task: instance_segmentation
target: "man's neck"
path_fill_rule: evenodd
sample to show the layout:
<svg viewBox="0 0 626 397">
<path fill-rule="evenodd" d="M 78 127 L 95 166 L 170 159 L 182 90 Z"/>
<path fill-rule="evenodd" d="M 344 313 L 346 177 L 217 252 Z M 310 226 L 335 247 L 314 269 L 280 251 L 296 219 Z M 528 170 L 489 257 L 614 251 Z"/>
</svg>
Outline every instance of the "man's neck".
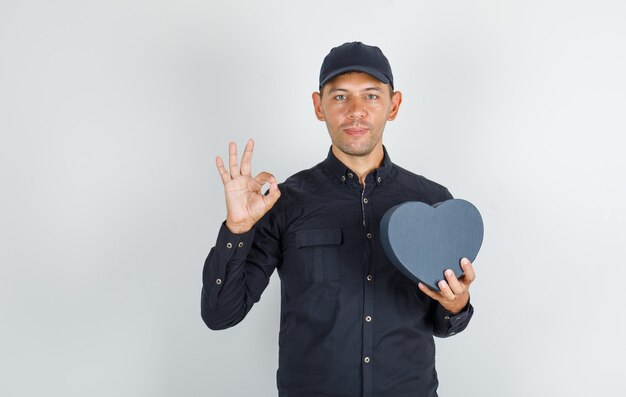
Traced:
<svg viewBox="0 0 626 397">
<path fill-rule="evenodd" d="M 367 175 L 376 169 L 382 164 L 384 157 L 384 151 L 382 145 L 376 146 L 372 152 L 363 156 L 352 156 L 343 152 L 333 145 L 332 147 L 332 151 L 336 158 L 358 175 L 357 176 L 361 185 L 365 186 L 365 179 Z"/>
</svg>

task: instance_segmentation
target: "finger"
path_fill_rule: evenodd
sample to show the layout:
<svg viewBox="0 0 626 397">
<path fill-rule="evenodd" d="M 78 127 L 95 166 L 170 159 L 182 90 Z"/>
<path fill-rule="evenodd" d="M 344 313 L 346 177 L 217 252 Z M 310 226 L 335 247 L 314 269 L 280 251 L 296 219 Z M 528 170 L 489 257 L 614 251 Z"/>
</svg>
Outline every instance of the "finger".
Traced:
<svg viewBox="0 0 626 397">
<path fill-rule="evenodd" d="M 444 297 L 443 298 L 447 300 L 452 301 L 455 299 L 455 295 L 448 284 L 445 280 L 439 280 L 438 285 L 440 290 L 440 294 Z"/>
<path fill-rule="evenodd" d="M 465 287 L 459 280 L 451 269 L 447 269 L 445 272 L 445 278 L 449 287 L 450 287 L 452 291 L 455 295 L 459 295 L 465 292 Z"/>
<path fill-rule="evenodd" d="M 254 145 L 254 141 L 251 139 L 249 139 L 245 147 L 241 162 L 241 175 L 251 175 L 251 161 Z"/>
<path fill-rule="evenodd" d="M 464 272 L 464 276 L 461 278 L 461 282 L 467 286 L 468 286 L 475 280 L 476 276 L 472 263 L 466 258 L 461 259 L 461 267 Z"/>
<path fill-rule="evenodd" d="M 428 287 L 424 284 L 420 282 L 418 284 L 418 288 L 425 294 L 431 298 L 435 300 L 439 301 L 442 299 L 441 295 L 435 292 Z"/>
<path fill-rule="evenodd" d="M 273 175 L 267 172 L 263 171 L 255 176 L 254 178 L 254 182 L 256 183 L 258 188 L 257 191 L 261 189 L 262 186 L 266 183 L 276 183 L 276 181 Z"/>
<path fill-rule="evenodd" d="M 216 166 L 219 173 L 224 184 L 231 180 L 230 174 L 229 173 L 224 166 L 224 164 L 222 158 L 218 156 L 216 159 Z"/>
<path fill-rule="evenodd" d="M 240 175 L 239 166 L 238 167 L 237 149 L 237 145 L 233 142 L 232 141 L 229 145 L 229 166 L 230 174 L 231 178 L 234 178 Z"/>
</svg>

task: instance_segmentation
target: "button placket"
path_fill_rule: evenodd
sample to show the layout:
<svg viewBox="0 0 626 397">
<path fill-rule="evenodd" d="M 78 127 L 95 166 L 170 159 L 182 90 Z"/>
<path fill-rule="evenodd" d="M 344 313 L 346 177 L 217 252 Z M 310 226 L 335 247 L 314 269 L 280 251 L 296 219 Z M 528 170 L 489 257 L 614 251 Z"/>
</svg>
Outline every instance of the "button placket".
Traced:
<svg viewBox="0 0 626 397">
<path fill-rule="evenodd" d="M 370 175 L 366 178 L 368 182 L 362 187 L 361 196 L 362 223 L 363 227 L 362 232 L 365 238 L 363 245 L 365 253 L 363 270 L 364 274 L 363 284 L 364 289 L 363 304 L 361 315 L 362 321 L 363 342 L 362 349 L 362 366 L 363 396 L 369 396 L 373 395 L 373 385 L 374 379 L 372 360 L 372 355 L 374 351 L 374 341 L 375 325 L 373 319 L 373 315 L 375 308 L 374 296 L 376 286 L 374 282 L 374 274 L 376 267 L 376 254 L 377 246 L 373 242 L 375 230 L 372 227 L 377 224 L 370 201 L 376 188 L 376 179 Z"/>
</svg>

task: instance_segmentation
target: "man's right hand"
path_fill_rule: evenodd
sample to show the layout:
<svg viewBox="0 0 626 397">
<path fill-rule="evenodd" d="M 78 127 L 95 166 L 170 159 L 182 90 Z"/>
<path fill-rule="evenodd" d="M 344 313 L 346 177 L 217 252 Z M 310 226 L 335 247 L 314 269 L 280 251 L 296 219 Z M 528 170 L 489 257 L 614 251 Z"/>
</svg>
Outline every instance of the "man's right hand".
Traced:
<svg viewBox="0 0 626 397">
<path fill-rule="evenodd" d="M 221 157 L 216 157 L 216 165 L 224 186 L 226 200 L 227 214 L 226 226 L 232 233 L 239 234 L 249 231 L 260 218 L 271 209 L 280 196 L 277 182 L 272 174 L 263 171 L 253 178 L 251 174 L 251 160 L 255 141 L 249 139 L 245 147 L 239 168 L 236 143 L 229 143 L 229 169 L 227 170 Z M 265 195 L 261 193 L 261 189 L 266 182 L 270 184 L 269 193 Z"/>
</svg>

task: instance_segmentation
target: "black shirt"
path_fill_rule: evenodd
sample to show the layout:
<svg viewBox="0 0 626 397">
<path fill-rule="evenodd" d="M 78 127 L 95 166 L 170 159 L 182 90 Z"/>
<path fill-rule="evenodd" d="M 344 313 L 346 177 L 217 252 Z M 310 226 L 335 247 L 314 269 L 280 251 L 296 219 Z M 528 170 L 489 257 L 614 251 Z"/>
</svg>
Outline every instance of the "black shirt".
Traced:
<svg viewBox="0 0 626 397">
<path fill-rule="evenodd" d="M 330 151 L 326 160 L 312 168 L 296 174 L 279 185 L 281 197 L 270 211 L 247 233 L 235 235 L 222 225 L 215 246 L 210 252 L 204 266 L 201 305 L 202 318 L 211 329 L 223 329 L 239 323 L 259 299 L 274 269 L 278 270 L 281 282 L 281 314 L 279 344 L 278 390 L 281 397 L 336 396 L 435 397 L 438 383 L 435 367 L 435 349 L 433 336 L 445 337 L 463 331 L 474 310 L 470 304 L 459 314 L 453 315 L 420 291 L 417 286 L 396 269 L 386 257 L 378 236 L 381 218 L 389 208 L 406 201 L 421 201 L 431 205 L 452 198 L 446 188 L 421 176 L 411 173 L 392 163 L 385 149 L 383 165 L 366 176 L 364 188 L 359 182 L 357 175 L 340 162 Z"/>
</svg>

